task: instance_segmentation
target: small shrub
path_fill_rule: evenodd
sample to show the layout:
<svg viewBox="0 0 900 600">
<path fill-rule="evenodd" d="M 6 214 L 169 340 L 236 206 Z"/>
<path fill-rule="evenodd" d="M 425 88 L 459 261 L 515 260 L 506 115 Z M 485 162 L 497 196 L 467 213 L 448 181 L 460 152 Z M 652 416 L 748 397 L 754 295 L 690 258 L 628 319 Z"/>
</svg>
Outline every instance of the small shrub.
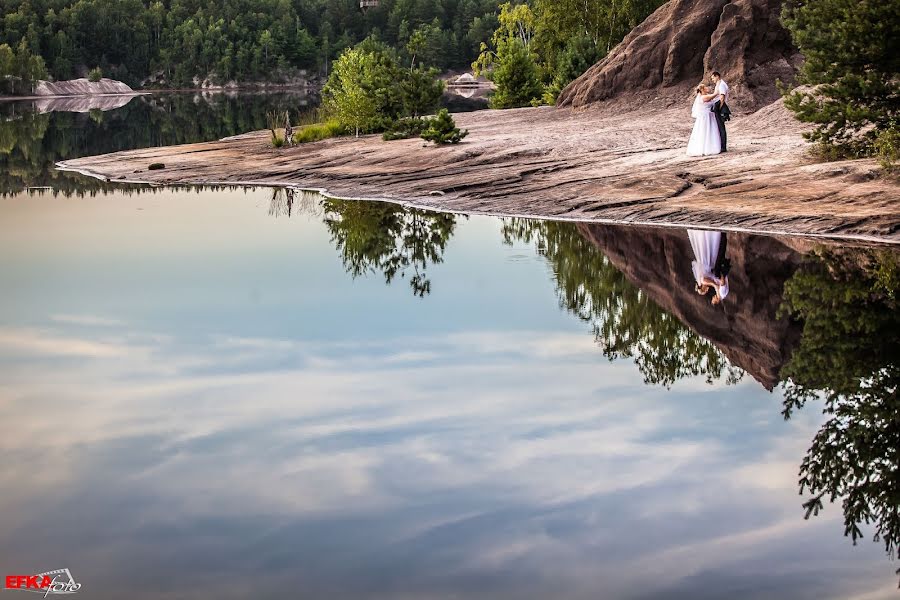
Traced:
<svg viewBox="0 0 900 600">
<path fill-rule="evenodd" d="M 346 129 L 336 120 L 330 120 L 325 122 L 312 124 L 303 126 L 294 134 L 293 138 L 294 144 L 306 143 L 318 141 L 325 139 L 341 136 L 346 134 Z"/>
<path fill-rule="evenodd" d="M 428 128 L 422 132 L 420 137 L 427 141 L 431 141 L 438 145 L 459 143 L 462 139 L 468 135 L 468 131 L 457 128 L 452 117 L 446 109 L 441 109 L 434 118 L 428 120 Z"/>
<path fill-rule="evenodd" d="M 383 140 L 388 141 L 418 137 L 429 127 L 430 119 L 415 117 L 408 117 L 399 119 L 391 124 L 383 134 Z"/>
<path fill-rule="evenodd" d="M 99 82 L 103 77 L 102 71 L 99 67 L 95 67 L 89 71 L 88 78 L 89 82 Z"/>
<path fill-rule="evenodd" d="M 898 170 L 898 162 L 900 162 L 900 128 L 892 127 L 881 132 L 875 140 L 874 147 L 876 155 L 879 159 L 882 167 L 888 173 L 893 173 Z"/>
<path fill-rule="evenodd" d="M 277 148 L 281 148 L 284 145 L 285 141 L 283 137 L 282 136 L 274 135 L 272 138 L 272 143 L 273 147 Z"/>
</svg>

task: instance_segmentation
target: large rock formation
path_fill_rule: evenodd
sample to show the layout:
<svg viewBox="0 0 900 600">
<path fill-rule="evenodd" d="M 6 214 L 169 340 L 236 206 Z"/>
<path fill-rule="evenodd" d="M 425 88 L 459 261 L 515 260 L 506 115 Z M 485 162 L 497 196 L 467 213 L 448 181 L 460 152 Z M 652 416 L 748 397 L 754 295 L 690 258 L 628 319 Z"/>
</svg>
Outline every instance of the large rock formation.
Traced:
<svg viewBox="0 0 900 600">
<path fill-rule="evenodd" d="M 123 94 L 135 94 L 134 89 L 122 82 L 106 78 L 93 82 L 85 78 L 55 82 L 41 81 L 36 85 L 34 96 L 81 96 Z"/>
<path fill-rule="evenodd" d="M 687 102 L 692 88 L 714 70 L 719 70 L 732 89 L 731 107 L 748 112 L 770 103 L 778 97 L 776 80 L 790 81 L 801 58 L 779 21 L 781 0 L 669 0 L 629 34 L 610 54 L 569 85 L 559 96 L 558 106 L 584 107 L 604 100 L 619 99 L 632 103 L 654 100 Z"/>
</svg>

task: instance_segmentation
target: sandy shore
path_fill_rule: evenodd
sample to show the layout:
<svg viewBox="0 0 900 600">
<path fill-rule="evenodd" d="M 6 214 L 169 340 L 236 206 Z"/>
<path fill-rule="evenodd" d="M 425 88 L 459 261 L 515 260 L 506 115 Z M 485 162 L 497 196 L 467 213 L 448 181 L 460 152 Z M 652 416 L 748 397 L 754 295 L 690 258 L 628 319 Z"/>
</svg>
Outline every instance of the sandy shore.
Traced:
<svg viewBox="0 0 900 600">
<path fill-rule="evenodd" d="M 323 190 L 340 197 L 384 199 L 424 207 L 469 213 L 528 216 L 589 221 L 708 227 L 728 230 L 900 243 L 900 184 L 882 176 L 875 160 L 817 163 L 810 159 L 800 127 L 779 102 L 729 124 L 729 153 L 700 159 L 684 156 L 691 123 L 688 102 L 682 107 L 642 112 L 612 113 L 609 109 L 576 111 L 551 107 L 456 114 L 457 123 L 471 132 L 462 144 L 448 147 L 424 147 L 421 139 L 384 142 L 377 136 L 337 139 L 283 149 L 271 148 L 268 132 L 255 132 L 214 142 L 130 151 L 65 161 L 59 167 L 113 180 L 168 184 L 234 183 L 284 185 Z M 164 163 L 165 169 L 148 171 L 150 163 Z"/>
</svg>

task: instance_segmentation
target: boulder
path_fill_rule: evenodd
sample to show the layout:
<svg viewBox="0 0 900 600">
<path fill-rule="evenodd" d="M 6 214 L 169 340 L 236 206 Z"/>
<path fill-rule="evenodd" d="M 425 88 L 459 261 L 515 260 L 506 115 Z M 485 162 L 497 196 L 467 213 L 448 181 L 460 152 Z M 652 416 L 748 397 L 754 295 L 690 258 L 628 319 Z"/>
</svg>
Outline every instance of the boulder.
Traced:
<svg viewBox="0 0 900 600">
<path fill-rule="evenodd" d="M 780 25 L 781 0 L 669 0 L 636 28 L 602 60 L 565 88 L 559 95 L 557 106 L 584 107 L 611 100 L 634 104 L 646 101 L 670 103 L 689 100 L 694 86 L 706 79 L 712 70 L 719 70 L 732 89 L 731 107 L 749 113 L 778 98 L 777 79 L 789 82 L 802 58 L 791 43 L 789 33 Z"/>
</svg>

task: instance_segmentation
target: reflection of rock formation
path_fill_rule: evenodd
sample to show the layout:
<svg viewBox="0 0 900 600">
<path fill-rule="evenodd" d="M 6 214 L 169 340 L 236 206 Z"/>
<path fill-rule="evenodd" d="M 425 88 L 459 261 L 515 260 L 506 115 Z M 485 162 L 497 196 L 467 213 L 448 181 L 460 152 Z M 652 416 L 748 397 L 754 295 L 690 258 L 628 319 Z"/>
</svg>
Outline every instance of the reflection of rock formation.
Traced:
<svg viewBox="0 0 900 600">
<path fill-rule="evenodd" d="M 731 260 L 730 293 L 722 308 L 711 306 L 708 298 L 701 297 L 695 292 L 691 264 L 694 256 L 685 230 L 580 224 L 579 231 L 605 254 L 614 266 L 620 270 L 653 301 L 719 348 L 733 364 L 748 372 L 769 390 L 778 383 L 778 374 L 800 334 L 798 324 L 775 317 L 781 301 L 784 283 L 797 270 L 803 256 L 774 238 L 728 233 L 728 255 Z"/>
<path fill-rule="evenodd" d="M 72 112 L 85 113 L 95 110 L 108 111 L 123 107 L 134 99 L 135 95 L 107 95 L 103 96 L 57 97 L 40 99 L 33 102 L 34 109 L 41 114 L 52 112 Z"/>
</svg>

